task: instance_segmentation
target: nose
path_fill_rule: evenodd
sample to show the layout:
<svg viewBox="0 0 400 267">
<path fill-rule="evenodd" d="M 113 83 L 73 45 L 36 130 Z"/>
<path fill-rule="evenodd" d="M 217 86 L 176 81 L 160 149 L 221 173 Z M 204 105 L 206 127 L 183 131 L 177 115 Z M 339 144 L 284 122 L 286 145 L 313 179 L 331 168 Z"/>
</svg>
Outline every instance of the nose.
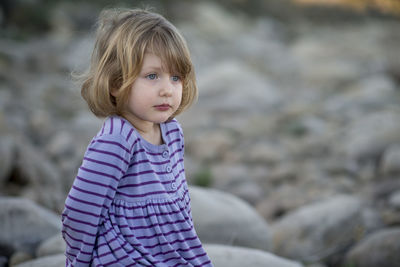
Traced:
<svg viewBox="0 0 400 267">
<path fill-rule="evenodd" d="M 164 96 L 168 97 L 172 96 L 173 89 L 173 85 L 169 78 L 163 78 L 163 82 L 161 84 L 160 92 L 160 96 Z"/>
</svg>

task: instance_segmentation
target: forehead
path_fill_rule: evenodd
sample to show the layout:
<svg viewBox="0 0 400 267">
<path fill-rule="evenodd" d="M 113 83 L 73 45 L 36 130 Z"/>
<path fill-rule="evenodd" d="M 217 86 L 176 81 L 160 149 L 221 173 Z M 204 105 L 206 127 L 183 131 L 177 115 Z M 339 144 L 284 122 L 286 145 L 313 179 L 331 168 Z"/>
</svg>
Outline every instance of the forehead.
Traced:
<svg viewBox="0 0 400 267">
<path fill-rule="evenodd" d="M 144 55 L 142 68 L 144 69 L 149 68 L 163 68 L 163 66 L 161 58 L 153 53 L 145 53 Z"/>
<path fill-rule="evenodd" d="M 168 31 L 164 31 L 160 28 L 159 31 L 153 31 L 151 38 L 147 41 L 145 52 L 157 56 L 161 60 L 161 64 L 165 65 L 166 69 L 173 70 L 180 70 L 182 64 L 186 59 L 183 57 L 185 48 L 182 42 L 177 39 L 176 36 L 172 36 Z"/>
<path fill-rule="evenodd" d="M 169 60 L 165 56 L 156 54 L 153 52 L 146 52 L 143 57 L 143 61 L 142 63 L 141 70 L 145 71 L 152 70 L 157 70 L 165 72 L 172 74 L 173 73 L 180 73 L 182 72 L 177 69 L 176 62 L 167 61 Z"/>
<path fill-rule="evenodd" d="M 157 65 L 164 70 L 169 73 L 174 73 L 178 74 L 182 76 L 186 76 L 190 72 L 191 68 L 191 61 L 186 47 L 184 41 L 164 29 L 159 28 L 150 32 L 146 37 L 144 42 L 144 46 L 142 51 L 144 52 L 141 56 L 141 69 L 152 64 Z"/>
</svg>

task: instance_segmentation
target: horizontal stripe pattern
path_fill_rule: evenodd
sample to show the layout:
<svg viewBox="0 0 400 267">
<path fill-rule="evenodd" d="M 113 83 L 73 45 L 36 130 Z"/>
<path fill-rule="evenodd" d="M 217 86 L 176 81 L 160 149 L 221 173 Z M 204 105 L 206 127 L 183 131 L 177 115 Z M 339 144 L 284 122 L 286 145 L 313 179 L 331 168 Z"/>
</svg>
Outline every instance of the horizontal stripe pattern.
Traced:
<svg viewBox="0 0 400 267">
<path fill-rule="evenodd" d="M 164 145 L 154 145 L 144 140 L 126 119 L 114 115 L 106 119 L 98 134 L 90 142 L 66 201 L 62 217 L 62 234 L 67 246 L 66 253 L 66 266 L 155 266 L 159 267 L 182 266 L 212 266 L 210 261 L 195 231 L 191 215 L 190 198 L 184 172 L 184 137 L 179 123 L 175 120 L 160 124 Z"/>
</svg>

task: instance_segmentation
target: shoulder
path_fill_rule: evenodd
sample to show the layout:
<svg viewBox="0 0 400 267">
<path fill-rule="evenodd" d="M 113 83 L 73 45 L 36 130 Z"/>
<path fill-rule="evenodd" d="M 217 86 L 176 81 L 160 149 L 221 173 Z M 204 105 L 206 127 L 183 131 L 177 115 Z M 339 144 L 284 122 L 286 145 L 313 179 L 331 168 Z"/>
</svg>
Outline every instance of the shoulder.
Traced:
<svg viewBox="0 0 400 267">
<path fill-rule="evenodd" d="M 136 131 L 130 123 L 123 118 L 118 116 L 110 116 L 112 117 L 107 117 L 103 124 L 101 128 L 95 137 L 92 142 L 97 142 L 122 146 L 130 151 L 134 145 L 138 142 L 138 137 Z"/>
<path fill-rule="evenodd" d="M 165 131 L 165 137 L 170 140 L 174 140 L 181 139 L 183 143 L 183 131 L 181 126 L 177 120 L 175 119 L 170 120 L 170 121 L 163 123 L 165 128 L 164 133 Z"/>
<path fill-rule="evenodd" d="M 176 119 L 171 119 L 173 120 L 164 123 L 166 131 L 166 135 L 171 135 L 171 134 L 175 136 L 181 136 L 183 139 L 183 132 L 182 128 L 180 124 Z"/>
<path fill-rule="evenodd" d="M 164 123 L 164 135 L 167 145 L 171 148 L 175 147 L 174 149 L 185 147 L 184 146 L 184 137 L 182 128 L 178 121 L 175 119 L 172 120 Z"/>
</svg>

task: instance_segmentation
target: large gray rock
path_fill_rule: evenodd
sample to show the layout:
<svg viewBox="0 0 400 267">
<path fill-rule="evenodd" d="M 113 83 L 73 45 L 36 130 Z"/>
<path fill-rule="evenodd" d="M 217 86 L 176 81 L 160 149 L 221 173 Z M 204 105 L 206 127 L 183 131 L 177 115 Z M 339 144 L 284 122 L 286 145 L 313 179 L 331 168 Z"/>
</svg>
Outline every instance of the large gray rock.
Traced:
<svg viewBox="0 0 400 267">
<path fill-rule="evenodd" d="M 39 246 L 36 251 L 36 256 L 39 257 L 43 257 L 45 256 L 57 254 L 64 253 L 66 249 L 66 244 L 60 232 L 54 236 L 51 237 L 43 241 Z"/>
<path fill-rule="evenodd" d="M 272 247 L 268 225 L 260 215 L 247 203 L 232 195 L 213 189 L 204 189 L 192 186 L 189 190 L 192 201 L 191 202 L 194 223 L 200 239 L 205 243 L 213 243 L 240 246 L 268 250 Z"/>
<path fill-rule="evenodd" d="M 25 262 L 14 266 L 17 267 L 65 267 L 66 258 L 65 258 L 64 254 L 57 254 L 55 255 L 38 258 L 34 260 Z"/>
<path fill-rule="evenodd" d="M 5 247 L 13 251 L 26 251 L 32 253 L 38 244 L 42 241 L 60 232 L 61 230 L 61 222 L 59 216 L 46 209 L 39 206 L 29 200 L 20 198 L 8 197 L 0 197 L 0 246 Z"/>
<path fill-rule="evenodd" d="M 356 245 L 348 254 L 346 258 L 346 262 L 347 266 L 374 267 L 379 266 L 392 267 L 396 267 L 400 266 L 400 227 L 395 227 L 397 228 L 392 228 L 380 230 L 369 235 L 363 240 Z"/>
<path fill-rule="evenodd" d="M 274 243 L 274 252 L 279 255 L 293 259 L 314 262 L 323 259 L 328 259 L 356 241 L 367 230 L 363 218 L 361 200 L 351 196 L 342 195 L 333 197 L 324 201 L 305 206 L 283 217 L 272 226 L 272 231 Z"/>
<path fill-rule="evenodd" d="M 279 257 L 271 253 L 255 249 L 251 249 L 242 247 L 238 247 L 208 244 L 203 246 L 204 247 L 212 262 L 215 267 L 242 267 L 246 266 L 257 267 L 301 267 L 304 266 L 300 263 Z"/>
</svg>

